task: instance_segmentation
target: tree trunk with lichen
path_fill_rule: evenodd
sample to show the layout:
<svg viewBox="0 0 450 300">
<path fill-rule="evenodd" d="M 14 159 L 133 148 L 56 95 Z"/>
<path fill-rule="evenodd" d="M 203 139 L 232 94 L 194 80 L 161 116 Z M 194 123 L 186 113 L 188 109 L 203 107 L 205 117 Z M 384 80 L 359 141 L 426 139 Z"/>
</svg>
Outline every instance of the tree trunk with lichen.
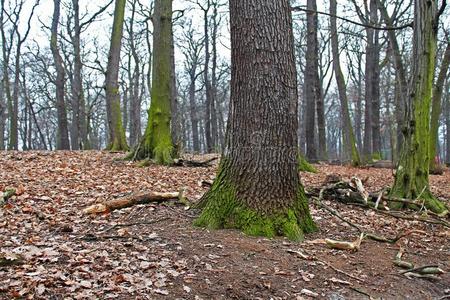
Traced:
<svg viewBox="0 0 450 300">
<path fill-rule="evenodd" d="M 171 57 L 172 49 L 172 0 L 156 0 L 154 9 L 153 22 L 154 29 L 153 34 L 153 62 L 152 85 L 152 90 L 151 94 L 152 100 L 150 108 L 148 112 L 148 123 L 142 141 L 135 150 L 134 156 L 134 160 L 153 159 L 159 164 L 168 164 L 172 163 L 174 150 L 171 133 L 171 109 L 173 93 L 172 86 L 175 81 L 171 79 L 173 66 Z"/>
<path fill-rule="evenodd" d="M 406 109 L 406 125 L 403 129 L 404 141 L 395 177 L 395 181 L 389 196 L 414 200 L 418 198 L 424 202 L 426 208 L 436 213 L 443 213 L 448 212 L 446 206 L 432 195 L 429 186 L 429 158 L 430 108 L 432 97 L 437 41 L 436 1 L 429 1 L 415 0 L 412 76 L 408 93 L 409 97 Z M 401 208 L 401 203 L 394 208 Z"/>
<path fill-rule="evenodd" d="M 250 235 L 273 237 L 279 235 L 286 236 L 293 240 L 301 240 L 304 234 L 315 230 L 315 225 L 310 215 L 307 201 L 298 173 L 298 152 L 297 135 L 298 121 L 297 84 L 293 40 L 291 11 L 288 0 L 230 0 L 231 39 L 232 47 L 232 71 L 229 121 L 225 148 L 217 177 L 211 188 L 201 200 L 199 206 L 202 210 L 200 217 L 195 221 L 195 225 L 214 229 L 225 228 L 237 228 Z"/>
<path fill-rule="evenodd" d="M 340 65 L 339 48 L 337 26 L 335 17 L 331 17 L 330 20 L 331 44 L 332 48 L 333 66 L 335 76 L 338 87 L 339 96 L 341 104 L 342 129 L 344 153 L 343 161 L 351 161 L 354 166 L 357 166 L 361 164 L 360 158 L 356 144 L 356 141 L 350 117 L 348 99 L 347 95 L 345 79 Z M 333 16 L 337 16 L 337 5 L 336 0 L 330 0 L 330 14 Z"/>
<path fill-rule="evenodd" d="M 123 28 L 125 8 L 126 0 L 116 0 L 114 14 L 113 26 L 112 30 L 111 39 L 106 76 L 106 101 L 109 136 L 109 141 L 108 150 L 115 151 L 125 151 L 129 149 L 126 139 L 125 132 L 122 122 L 122 117 L 120 103 L 120 99 L 118 79 L 120 56 L 121 44 L 123 32 Z"/>
<path fill-rule="evenodd" d="M 450 41 L 448 41 L 441 65 L 441 67 L 434 87 L 432 99 L 432 107 L 430 127 L 430 165 L 429 167 L 431 173 L 438 167 L 439 167 L 436 163 L 435 157 L 438 155 L 437 150 L 438 139 L 439 131 L 439 120 L 441 115 L 442 105 L 442 97 L 444 84 L 447 78 L 447 75 L 450 63 Z"/>
</svg>

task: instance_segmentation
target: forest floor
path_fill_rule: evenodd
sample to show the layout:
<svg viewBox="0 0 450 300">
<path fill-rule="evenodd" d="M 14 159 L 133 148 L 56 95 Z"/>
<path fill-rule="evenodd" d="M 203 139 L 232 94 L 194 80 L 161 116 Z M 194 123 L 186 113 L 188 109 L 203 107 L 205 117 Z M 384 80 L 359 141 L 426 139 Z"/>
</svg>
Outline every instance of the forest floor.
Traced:
<svg viewBox="0 0 450 300">
<path fill-rule="evenodd" d="M 97 216 L 84 214 L 82 210 L 90 205 L 130 193 L 147 191 L 170 192 L 185 188 L 188 199 L 195 202 L 208 189 L 199 185 L 199 181 L 213 179 L 217 165 L 206 168 L 164 167 L 158 166 L 140 167 L 135 163 L 119 160 L 124 155 L 93 151 L 89 152 L 1 152 L 0 157 L 0 191 L 13 186 L 19 193 L 0 208 L 0 256 L 18 264 L 0 266 L 0 299 L 22 298 L 27 299 L 277 299 L 376 299 L 450 299 L 450 229 L 443 226 L 394 218 L 360 208 L 329 201 L 324 202 L 339 211 L 342 215 L 370 232 L 392 237 L 405 230 L 421 230 L 403 239 L 394 245 L 364 239 L 359 251 L 353 252 L 329 249 L 322 242 L 324 238 L 352 241 L 358 237 L 358 231 L 311 203 L 311 212 L 321 230 L 307 236 L 303 243 L 294 243 L 282 238 L 270 239 L 249 237 L 235 230 L 210 231 L 191 226 L 197 212 L 180 206 L 155 204 L 139 205 Z M 319 174 L 302 174 L 302 179 L 307 189 L 321 186 L 328 174 L 337 174 L 347 179 L 353 176 L 367 179 L 365 185 L 368 190 L 375 192 L 393 184 L 392 171 L 387 169 L 360 169 L 340 166 L 318 165 Z M 405 247 L 404 259 L 418 266 L 437 265 L 447 273 L 434 280 L 407 277 L 399 274 L 400 269 L 392 264 L 401 244 Z M 431 176 L 431 187 L 434 193 L 443 199 L 450 200 L 450 171 L 446 170 L 443 176 Z M 302 259 L 300 253 L 316 259 Z"/>
</svg>

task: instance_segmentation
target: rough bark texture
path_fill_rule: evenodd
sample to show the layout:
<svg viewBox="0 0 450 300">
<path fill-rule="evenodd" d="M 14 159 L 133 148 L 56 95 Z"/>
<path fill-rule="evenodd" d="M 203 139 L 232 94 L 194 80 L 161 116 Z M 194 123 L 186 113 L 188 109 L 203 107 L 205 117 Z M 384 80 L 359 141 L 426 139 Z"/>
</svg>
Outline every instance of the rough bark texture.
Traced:
<svg viewBox="0 0 450 300">
<path fill-rule="evenodd" d="M 114 151 L 125 151 L 129 149 L 126 140 L 125 131 L 123 127 L 120 103 L 120 98 L 118 80 L 119 66 L 121 45 L 123 33 L 123 28 L 125 8 L 126 0 L 116 0 L 115 5 L 113 25 L 111 39 L 106 76 L 106 101 L 109 136 L 109 142 L 108 149 Z"/>
<path fill-rule="evenodd" d="M 342 130 L 344 151 L 343 156 L 343 161 L 351 161 L 353 165 L 360 165 L 360 159 L 352 126 L 349 111 L 349 107 L 347 95 L 345 79 L 340 66 L 338 36 L 336 18 L 331 17 L 330 20 L 331 42 L 332 46 L 333 66 L 334 71 L 338 87 L 339 96 L 341 104 Z M 336 16 L 337 6 L 336 0 L 330 0 L 330 15 Z"/>
<path fill-rule="evenodd" d="M 436 213 L 442 213 L 448 210 L 443 203 L 432 196 L 429 187 L 429 154 L 430 106 L 432 98 L 432 93 L 436 54 L 437 36 L 436 1 L 427 1 L 415 0 L 412 76 L 408 93 L 409 97 L 406 109 L 406 116 L 407 124 L 403 131 L 404 141 L 399 163 L 397 169 L 394 186 L 391 190 L 390 195 L 395 197 L 414 200 L 419 198 L 424 200 L 426 208 Z"/>
<path fill-rule="evenodd" d="M 437 149 L 438 139 L 439 125 L 439 121 L 441 113 L 442 107 L 442 97 L 444 84 L 447 78 L 447 75 L 450 63 L 450 40 L 446 47 L 438 77 L 434 86 L 432 100 L 432 107 L 430 127 L 430 171 L 434 171 L 437 166 L 436 163 L 435 157 L 438 156 Z"/>
<path fill-rule="evenodd" d="M 51 34 L 50 47 L 53 55 L 56 72 L 56 78 L 55 82 L 56 88 L 56 102 L 58 122 L 57 145 L 57 150 L 69 150 L 70 148 L 68 133 L 68 127 L 66 107 L 64 98 L 65 92 L 64 88 L 65 82 L 65 71 L 63 66 L 63 62 L 58 48 L 58 28 L 60 12 L 60 0 L 54 0 L 54 10 L 51 29 Z"/>
<path fill-rule="evenodd" d="M 317 140 L 316 133 L 316 103 L 320 95 L 318 67 L 318 48 L 317 31 L 318 29 L 317 14 L 312 12 L 317 10 L 316 0 L 307 0 L 307 8 L 312 11 L 307 12 L 307 36 L 306 59 L 304 89 L 304 95 L 306 106 L 306 118 L 305 122 L 306 130 L 306 158 L 310 161 L 316 161 L 318 157 L 316 144 Z"/>
<path fill-rule="evenodd" d="M 216 179 L 210 191 L 206 193 L 201 202 L 202 213 L 194 224 L 214 229 L 221 228 L 238 228 L 248 234 L 268 236 L 283 235 L 293 240 L 303 239 L 303 233 L 313 231 L 315 227 L 310 215 L 308 206 L 298 173 L 297 114 L 298 107 L 296 70 L 295 65 L 291 12 L 288 0 L 230 0 L 232 62 L 231 101 L 226 146 Z"/>
<path fill-rule="evenodd" d="M 158 164 L 170 164 L 173 159 L 173 146 L 171 132 L 171 109 L 172 87 L 173 83 L 171 70 L 173 66 L 171 57 L 172 49 L 172 0 L 156 0 L 155 5 L 153 19 L 154 30 L 153 33 L 153 62 L 152 85 L 152 101 L 148 113 L 148 123 L 143 138 L 134 155 L 137 160 L 148 158 L 154 159 Z"/>
</svg>

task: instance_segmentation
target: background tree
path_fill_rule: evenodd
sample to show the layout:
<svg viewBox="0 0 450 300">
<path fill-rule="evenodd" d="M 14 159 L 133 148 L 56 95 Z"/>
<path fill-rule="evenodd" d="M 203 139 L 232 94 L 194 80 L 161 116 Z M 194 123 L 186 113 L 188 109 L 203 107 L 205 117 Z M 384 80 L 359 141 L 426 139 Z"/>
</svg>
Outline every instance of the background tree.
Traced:
<svg viewBox="0 0 450 300">
<path fill-rule="evenodd" d="M 433 173 L 439 167 L 436 160 L 437 152 L 437 146 L 439 143 L 439 122 L 442 110 L 442 97 L 444 85 L 446 80 L 450 64 L 450 36 L 447 35 L 448 42 L 446 47 L 436 81 L 433 88 L 432 105 L 430 125 L 430 172 Z"/>
<path fill-rule="evenodd" d="M 335 17 L 331 17 L 330 20 L 331 42 L 332 47 L 333 65 L 334 73 L 338 87 L 339 96 L 341 104 L 342 130 L 343 139 L 342 143 L 344 148 L 344 159 L 352 162 L 353 165 L 360 165 L 360 159 L 352 126 L 349 111 L 349 107 L 345 79 L 340 65 L 340 61 L 337 26 Z M 337 12 L 337 5 L 336 0 L 330 0 L 330 13 L 332 16 L 336 16 Z"/>
<path fill-rule="evenodd" d="M 125 8 L 126 0 L 116 0 L 115 3 L 114 18 L 111 36 L 111 40 L 106 75 L 106 101 L 109 136 L 109 142 L 108 149 L 114 151 L 123 151 L 129 149 L 127 143 L 124 129 L 122 123 L 122 119 L 120 103 L 120 97 L 118 80 L 120 56 L 122 42 Z"/>
<path fill-rule="evenodd" d="M 217 177 L 210 191 L 204 196 L 200 205 L 203 209 L 201 216 L 195 221 L 197 225 L 213 228 L 239 228 L 248 234 L 269 236 L 284 235 L 294 240 L 302 239 L 303 233 L 313 231 L 315 226 L 311 218 L 303 189 L 299 179 L 297 164 L 298 147 L 297 142 L 297 80 L 296 75 L 291 12 L 288 0 L 273 1 L 269 0 L 230 0 L 230 11 L 232 51 L 232 92 L 226 146 Z"/>
<path fill-rule="evenodd" d="M 54 10 L 52 23 L 51 28 L 51 35 L 50 46 L 52 53 L 54 61 L 56 72 L 55 84 L 56 88 L 56 104 L 58 115 L 57 149 L 64 150 L 70 150 L 70 146 L 68 134 L 68 127 L 66 106 L 64 96 L 65 98 L 65 72 L 61 55 L 60 55 L 58 47 L 58 27 L 60 15 L 60 0 L 54 0 Z"/>
</svg>

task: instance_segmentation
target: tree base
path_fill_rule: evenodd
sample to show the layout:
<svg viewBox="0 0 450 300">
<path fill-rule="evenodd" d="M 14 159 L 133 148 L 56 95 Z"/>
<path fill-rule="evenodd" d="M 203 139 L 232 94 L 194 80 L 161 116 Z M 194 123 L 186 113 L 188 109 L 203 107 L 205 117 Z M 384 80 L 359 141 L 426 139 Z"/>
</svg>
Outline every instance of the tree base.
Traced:
<svg viewBox="0 0 450 300">
<path fill-rule="evenodd" d="M 301 155 L 299 155 L 299 167 L 298 165 L 299 171 L 303 172 L 316 173 L 317 173 L 317 169 L 311 164 Z"/>
<path fill-rule="evenodd" d="M 172 164 L 175 157 L 174 152 L 174 148 L 171 143 L 161 143 L 157 146 L 153 148 L 150 141 L 148 139 L 144 138 L 130 154 L 125 159 L 136 161 L 152 160 L 161 165 L 168 165 Z"/>
<path fill-rule="evenodd" d="M 239 201 L 234 188 L 219 177 L 214 183 L 212 187 L 203 197 L 198 207 L 202 209 L 201 215 L 194 221 L 194 225 L 211 229 L 237 229 L 242 230 L 245 234 L 253 236 L 262 236 L 270 238 L 277 236 L 285 236 L 291 240 L 296 241 L 300 241 L 304 239 L 304 234 L 315 231 L 317 228 L 310 215 L 307 200 L 304 193 L 303 188 L 299 189 L 298 196 L 293 206 L 287 210 L 269 215 L 260 213 L 244 205 Z"/>
<path fill-rule="evenodd" d="M 439 215 L 444 215 L 448 214 L 449 210 L 444 203 L 432 195 L 432 194 L 429 190 L 425 190 L 420 196 L 417 200 L 423 202 L 423 207 Z M 416 210 L 420 210 L 422 208 L 417 205 L 413 205 L 409 204 L 392 202 L 390 204 L 390 208 L 396 210 L 400 210 L 404 208 L 408 208 Z M 400 191 L 393 189 L 389 195 L 391 197 L 410 199 L 411 197 L 410 195 L 406 195 Z"/>
</svg>

